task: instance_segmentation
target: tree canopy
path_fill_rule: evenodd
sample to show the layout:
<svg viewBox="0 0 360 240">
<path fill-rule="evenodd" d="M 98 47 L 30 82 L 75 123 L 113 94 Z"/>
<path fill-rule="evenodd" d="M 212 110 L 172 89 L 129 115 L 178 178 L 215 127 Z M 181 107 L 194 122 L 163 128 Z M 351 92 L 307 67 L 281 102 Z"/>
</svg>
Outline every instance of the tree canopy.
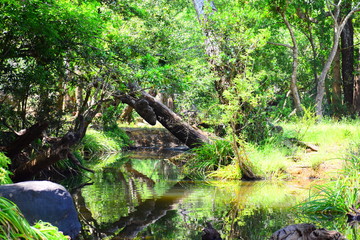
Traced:
<svg viewBox="0 0 360 240">
<path fill-rule="evenodd" d="M 62 138 L 73 132 L 79 134 L 81 139 L 90 123 L 97 113 L 102 113 L 105 121 L 115 123 L 127 103 L 143 117 L 149 113 L 140 113 L 141 98 L 151 102 L 151 97 L 141 94 L 161 95 L 171 100 L 173 111 L 185 117 L 191 112 L 195 114 L 196 123 L 217 126 L 231 126 L 232 132 L 248 141 L 261 142 L 271 133 L 271 122 L 291 119 L 295 112 L 301 116 L 303 108 L 320 116 L 358 116 L 360 107 L 359 77 L 357 70 L 357 22 L 359 2 L 354 0 L 338 1 L 325 0 L 321 1 L 293 0 L 265 1 L 254 0 L 224 1 L 195 0 L 191 1 L 161 1 L 53 0 L 2 0 L 0 4 L 0 109 L 1 118 L 0 127 L 3 132 L 12 132 L 21 137 L 20 130 L 39 124 L 46 130 L 46 136 Z M 2 142 L 5 147 L 10 142 Z"/>
</svg>

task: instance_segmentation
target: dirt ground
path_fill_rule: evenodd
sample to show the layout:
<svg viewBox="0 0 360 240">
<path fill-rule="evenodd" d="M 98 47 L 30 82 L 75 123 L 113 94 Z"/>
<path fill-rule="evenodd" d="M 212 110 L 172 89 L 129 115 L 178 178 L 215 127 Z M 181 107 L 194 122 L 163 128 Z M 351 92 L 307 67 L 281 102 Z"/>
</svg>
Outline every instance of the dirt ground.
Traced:
<svg viewBox="0 0 360 240">
<path fill-rule="evenodd" d="M 321 163 L 318 166 L 314 167 L 310 165 L 304 164 L 298 163 L 300 164 L 295 164 L 291 166 L 287 169 L 287 172 L 293 177 L 291 178 L 302 180 L 307 179 L 311 180 L 315 179 L 319 179 L 328 180 L 335 179 L 342 169 L 343 168 L 344 160 L 334 159 L 336 160 L 328 160 Z"/>
</svg>

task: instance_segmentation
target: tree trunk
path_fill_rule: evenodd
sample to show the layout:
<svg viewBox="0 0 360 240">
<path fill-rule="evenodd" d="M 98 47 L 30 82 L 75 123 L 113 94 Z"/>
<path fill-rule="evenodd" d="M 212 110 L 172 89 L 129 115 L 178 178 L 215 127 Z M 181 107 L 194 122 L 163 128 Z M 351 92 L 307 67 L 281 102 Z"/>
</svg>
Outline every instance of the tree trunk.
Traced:
<svg viewBox="0 0 360 240">
<path fill-rule="evenodd" d="M 333 46 L 326 62 L 324 65 L 323 69 L 319 78 L 317 86 L 317 92 L 315 100 L 316 108 L 316 115 L 321 118 L 323 115 L 323 100 L 325 92 L 325 80 L 328 72 L 330 68 L 337 51 L 339 42 L 340 34 L 335 29 L 335 33 Z"/>
<path fill-rule="evenodd" d="M 342 64 L 342 72 L 343 86 L 344 102 L 348 107 L 352 107 L 353 103 L 354 83 L 354 40 L 353 42 L 354 32 L 351 17 L 345 25 L 343 30 L 341 34 L 341 42 L 342 50 L 341 48 Z"/>
<path fill-rule="evenodd" d="M 80 139 L 80 137 L 77 133 L 69 132 L 64 137 L 57 141 L 50 147 L 47 150 L 43 151 L 39 154 L 33 159 L 19 166 L 13 173 L 12 180 L 15 182 L 23 181 L 31 179 L 31 178 L 42 170 L 43 170 L 62 159 L 66 159 L 70 151 L 70 147 L 77 143 Z"/>
<path fill-rule="evenodd" d="M 132 119 L 132 117 L 133 107 L 132 107 L 129 105 L 127 105 L 122 112 L 122 113 L 120 117 L 120 121 L 123 122 L 131 123 Z"/>
<path fill-rule="evenodd" d="M 47 168 L 53 164 L 63 159 L 66 159 L 70 153 L 72 147 L 78 143 L 85 135 L 87 129 L 92 120 L 100 109 L 102 104 L 97 104 L 95 109 L 89 109 L 82 115 L 80 115 L 76 118 L 75 123 L 74 130 L 67 132 L 62 138 L 52 139 L 47 139 L 45 136 L 44 140 L 48 142 L 49 146 L 44 149 L 36 155 L 33 159 L 22 164 L 14 170 L 12 178 L 14 182 L 22 181 L 31 179 L 35 175 L 41 171 Z M 31 136 L 24 138 L 28 141 L 21 141 L 26 143 L 30 142 L 36 138 L 33 137 L 38 136 L 37 131 L 34 130 L 36 134 L 32 134 Z M 28 145 L 22 143 L 16 151 L 20 151 Z"/>
<path fill-rule="evenodd" d="M 15 157 L 18 154 L 25 148 L 31 144 L 34 140 L 40 138 L 43 131 L 47 129 L 49 123 L 45 122 L 43 123 L 37 123 L 32 126 L 28 129 L 23 134 L 18 136 L 16 140 L 6 147 L 4 151 L 5 152 L 7 157 L 11 159 Z"/>
<path fill-rule="evenodd" d="M 332 93 L 331 103 L 333 107 L 334 113 L 335 115 L 340 112 L 339 111 L 341 104 L 342 104 L 341 99 L 341 69 L 340 65 L 341 65 L 340 57 L 340 53 L 339 48 L 334 58 L 333 71 Z"/>
<path fill-rule="evenodd" d="M 221 51 L 219 43 L 216 38 L 217 38 L 216 34 L 213 32 L 209 26 L 211 24 L 207 16 L 212 13 L 205 13 L 204 8 L 205 4 L 210 4 L 212 11 L 217 11 L 213 1 L 205 0 L 193 0 L 194 5 L 197 15 L 199 23 L 202 25 L 202 29 L 206 38 L 205 39 L 205 51 L 208 58 L 208 62 L 211 64 L 212 70 L 218 76 L 218 80 L 214 80 L 215 89 L 218 95 L 219 101 L 223 104 L 228 104 L 228 100 L 223 95 L 224 91 L 228 89 L 231 84 L 232 79 L 229 75 L 228 71 L 224 68 L 227 66 L 222 66 L 220 56 Z"/>
<path fill-rule="evenodd" d="M 353 104 L 354 110 L 358 115 L 360 112 L 360 74 L 359 76 L 360 70 L 360 60 L 359 63 L 357 65 L 357 71 L 356 69 L 357 74 L 354 79 L 354 97 Z M 359 52 L 359 57 L 357 58 L 360 58 L 360 54 Z"/>
<path fill-rule="evenodd" d="M 82 107 L 84 102 L 83 99 L 83 88 L 79 86 L 77 88 L 76 86 L 75 92 L 76 108 L 75 110 L 76 112 L 75 116 L 78 116 L 79 115 L 81 111 L 81 107 Z"/>
<path fill-rule="evenodd" d="M 147 93 L 143 92 L 143 96 L 149 103 L 149 104 L 153 109 L 157 117 L 157 120 L 178 139 L 189 147 L 191 148 L 199 146 L 205 143 L 209 143 L 209 139 L 203 134 L 198 130 L 197 130 L 185 122 L 176 114 L 166 106 Z"/>
<path fill-rule="evenodd" d="M 292 40 L 293 46 L 291 47 L 293 54 L 293 64 L 290 87 L 293 98 L 295 109 L 296 107 L 297 112 L 302 112 L 303 110 L 301 104 L 300 97 L 298 92 L 297 83 L 297 73 L 299 61 L 298 60 L 298 47 L 295 35 L 292 28 L 285 15 L 284 12 L 279 11 L 280 15 L 281 15 L 286 26 L 290 34 Z"/>
<path fill-rule="evenodd" d="M 358 6 L 360 5 L 359 1 L 346 16 L 339 21 L 340 17 L 340 10 L 341 0 L 336 4 L 330 3 L 327 1 L 328 6 L 334 6 L 336 10 L 330 12 L 331 15 L 334 21 L 334 40 L 333 45 L 326 62 L 325 63 L 317 84 L 317 92 L 315 100 L 316 107 L 316 115 L 321 118 L 323 115 L 323 100 L 325 92 L 325 80 L 328 72 L 331 66 L 333 60 L 335 56 L 339 45 L 341 32 L 343 31 L 345 25 L 353 13 L 358 10 Z M 332 9 L 329 7 L 330 10 Z"/>
<path fill-rule="evenodd" d="M 177 138 L 186 145 L 191 148 L 197 147 L 205 143 L 209 143 L 208 137 L 201 133 L 201 132 L 185 122 L 181 118 L 165 105 L 156 99 L 148 93 L 142 91 L 139 100 L 133 97 L 128 95 L 124 96 L 125 95 L 120 96 L 121 101 L 129 105 L 135 109 L 146 121 L 152 125 L 155 125 L 157 119 L 163 126 Z"/>
</svg>

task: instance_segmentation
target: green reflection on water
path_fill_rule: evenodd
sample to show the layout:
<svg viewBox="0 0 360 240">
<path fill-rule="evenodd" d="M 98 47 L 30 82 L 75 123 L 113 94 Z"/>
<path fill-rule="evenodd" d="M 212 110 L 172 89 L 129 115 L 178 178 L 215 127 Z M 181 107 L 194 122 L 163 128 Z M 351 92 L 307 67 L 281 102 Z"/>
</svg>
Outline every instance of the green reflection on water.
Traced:
<svg viewBox="0 0 360 240">
<path fill-rule="evenodd" d="M 182 177 L 176 167 L 168 161 L 151 159 L 133 160 L 120 158 L 109 165 L 103 166 L 91 177 L 94 183 L 83 188 L 77 197 L 77 206 L 87 226 L 83 239 L 201 239 L 202 230 L 208 220 L 219 231 L 224 239 L 264 240 L 269 238 L 273 232 L 289 224 L 308 222 L 316 223 L 320 227 L 328 227 L 328 223 L 306 219 L 292 212 L 291 207 L 308 196 L 308 189 L 289 182 L 272 182 L 260 181 L 256 182 L 224 181 L 202 182 L 180 181 Z M 333 231 L 335 226 L 329 226 Z"/>
<path fill-rule="evenodd" d="M 121 158 L 116 163 L 112 163 L 110 167 L 104 167 L 97 171 L 91 177 L 93 184 L 83 188 L 81 193 L 85 200 L 86 205 L 99 225 L 107 223 L 111 223 L 119 219 L 119 217 L 125 216 L 146 199 L 150 199 L 165 194 L 163 193 L 177 182 L 170 179 L 175 178 L 177 181 L 178 171 L 176 167 L 168 162 L 155 160 L 132 160 Z"/>
</svg>

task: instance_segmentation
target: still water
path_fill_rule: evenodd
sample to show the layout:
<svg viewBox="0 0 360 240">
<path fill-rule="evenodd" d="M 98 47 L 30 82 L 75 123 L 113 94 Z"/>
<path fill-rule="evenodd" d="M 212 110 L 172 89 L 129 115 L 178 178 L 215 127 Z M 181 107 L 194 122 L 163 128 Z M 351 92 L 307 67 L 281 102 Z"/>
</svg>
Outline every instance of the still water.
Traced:
<svg viewBox="0 0 360 240">
<path fill-rule="evenodd" d="M 220 233 L 223 239 L 265 240 L 269 238 L 273 232 L 287 225 L 296 223 L 309 222 L 313 223 L 320 227 L 325 227 L 332 230 L 339 229 L 344 231 L 345 219 L 334 221 L 321 221 L 317 219 L 310 219 L 294 212 L 292 207 L 307 197 L 311 183 L 306 185 L 299 183 L 279 181 L 275 182 L 263 181 L 250 182 L 234 181 L 212 181 L 208 182 L 186 180 L 177 167 L 166 159 L 140 159 L 126 158 L 119 156 L 112 156 L 90 167 L 96 170 L 95 174 L 88 173 L 88 180 L 89 184 L 74 191 L 73 196 L 84 228 L 81 239 L 170 239 L 201 239 L 202 231 L 206 222 L 210 222 Z M 354 239 L 353 229 L 347 229 L 348 234 L 353 236 L 347 239 Z"/>
</svg>

